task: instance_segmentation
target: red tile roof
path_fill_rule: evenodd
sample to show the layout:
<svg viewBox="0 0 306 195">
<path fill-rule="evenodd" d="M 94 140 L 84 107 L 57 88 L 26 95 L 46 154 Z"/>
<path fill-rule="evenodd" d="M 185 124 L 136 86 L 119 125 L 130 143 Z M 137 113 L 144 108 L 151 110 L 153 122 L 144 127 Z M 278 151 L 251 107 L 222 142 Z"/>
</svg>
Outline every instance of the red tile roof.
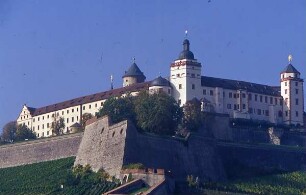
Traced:
<svg viewBox="0 0 306 195">
<path fill-rule="evenodd" d="M 107 99 L 111 97 L 112 96 L 119 96 L 125 93 L 130 92 L 134 92 L 144 90 L 148 90 L 148 89 L 150 85 L 151 81 L 140 83 L 139 83 L 132 85 L 107 91 L 102 92 L 73 99 L 58 103 L 46 106 L 39 108 L 31 108 L 31 115 L 36 116 L 55 111 L 71 107 L 89 103 L 93 102 Z"/>
</svg>

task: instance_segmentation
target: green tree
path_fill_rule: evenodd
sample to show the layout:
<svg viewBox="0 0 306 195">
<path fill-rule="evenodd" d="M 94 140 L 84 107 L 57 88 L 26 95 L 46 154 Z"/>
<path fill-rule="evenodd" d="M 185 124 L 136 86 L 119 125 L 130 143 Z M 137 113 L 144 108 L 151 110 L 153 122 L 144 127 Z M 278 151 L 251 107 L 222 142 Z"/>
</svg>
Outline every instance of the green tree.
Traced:
<svg viewBox="0 0 306 195">
<path fill-rule="evenodd" d="M 138 127 L 147 132 L 150 132 L 158 134 L 174 134 L 175 131 L 182 118 L 182 110 L 175 100 L 171 97 L 165 93 L 151 94 L 151 95 L 146 92 L 142 92 L 136 97 L 135 104 L 135 110 L 137 122 Z"/>
<path fill-rule="evenodd" d="M 36 139 L 36 134 L 24 124 L 20 125 L 19 125 L 16 131 L 15 138 L 16 141 L 19 141 L 27 139 Z"/>
<path fill-rule="evenodd" d="M 202 117 L 201 106 L 201 102 L 197 99 L 195 98 L 187 102 L 186 103 L 183 108 L 184 111 L 183 124 L 184 127 L 191 131 L 194 131 L 198 129 L 202 124 Z"/>
<path fill-rule="evenodd" d="M 82 116 L 81 124 L 83 131 L 85 129 L 86 123 L 87 121 L 93 117 L 94 116 L 90 113 L 84 113 Z"/>
<path fill-rule="evenodd" d="M 1 141 L 8 142 L 14 141 L 16 132 L 17 130 L 17 122 L 15 121 L 11 121 L 4 125 L 2 132 L 1 138 L 3 140 Z"/>
<path fill-rule="evenodd" d="M 103 106 L 96 114 L 97 117 L 108 115 L 113 123 L 119 122 L 123 120 L 129 119 L 133 121 L 135 121 L 135 114 L 134 110 L 133 97 L 128 95 L 129 96 L 123 97 L 112 97 L 105 101 Z"/>
<path fill-rule="evenodd" d="M 54 119 L 51 125 L 51 128 L 52 134 L 57 136 L 58 135 L 62 135 L 64 131 L 65 125 L 64 119 L 63 117 L 59 117 L 59 118 L 55 116 L 52 118 Z"/>
</svg>

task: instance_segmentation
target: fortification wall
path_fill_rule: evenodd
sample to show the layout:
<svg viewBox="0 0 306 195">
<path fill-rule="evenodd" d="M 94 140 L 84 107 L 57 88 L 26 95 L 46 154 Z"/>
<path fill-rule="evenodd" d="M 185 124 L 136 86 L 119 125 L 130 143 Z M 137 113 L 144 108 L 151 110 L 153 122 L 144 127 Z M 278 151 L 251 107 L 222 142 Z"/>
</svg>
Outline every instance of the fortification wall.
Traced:
<svg viewBox="0 0 306 195">
<path fill-rule="evenodd" d="M 30 164 L 39 162 L 53 160 L 68 157 L 75 156 L 77 152 L 83 134 L 78 132 L 77 134 L 73 134 L 62 136 L 50 138 L 40 139 L 33 141 L 21 142 L 23 143 L 8 144 L 0 147 L 0 168 L 10 167 L 22 165 L 26 164 Z"/>
<path fill-rule="evenodd" d="M 188 142 L 169 137 L 163 138 L 159 136 L 151 136 L 138 133 L 134 126 L 130 122 L 124 121 L 111 126 L 108 123 L 108 118 L 104 117 L 91 124 L 86 127 L 82 141 L 76 158 L 75 165 L 79 164 L 83 165 L 90 164 L 92 168 L 96 171 L 103 168 L 111 174 L 119 177 L 122 166 L 132 163 L 141 163 L 148 167 L 164 169 L 171 172 L 176 179 L 186 180 L 186 175 L 193 175 L 205 180 L 222 180 L 226 178 L 218 155 L 215 150 L 215 144 L 213 140 L 194 135 L 191 135 Z"/>
</svg>

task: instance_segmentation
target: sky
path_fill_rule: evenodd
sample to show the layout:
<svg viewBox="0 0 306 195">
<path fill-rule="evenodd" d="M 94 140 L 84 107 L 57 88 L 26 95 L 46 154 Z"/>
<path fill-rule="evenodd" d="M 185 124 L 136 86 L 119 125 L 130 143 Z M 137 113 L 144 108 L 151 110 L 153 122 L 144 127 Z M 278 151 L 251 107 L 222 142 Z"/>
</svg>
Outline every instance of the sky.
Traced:
<svg viewBox="0 0 306 195">
<path fill-rule="evenodd" d="M 191 1 L 175 0 L 157 0 L 153 1 L 133 0 L 16 0 L 0 0 L 0 130 L 9 121 L 16 120 L 24 104 L 33 107 L 40 107 L 82 96 L 108 90 L 110 89 L 110 74 L 114 75 L 114 88 L 122 87 L 122 76 L 132 63 L 133 56 L 137 64 L 150 81 L 160 75 L 168 78 L 170 70 L 170 63 L 177 58 L 182 48 L 182 43 L 185 37 L 185 30 L 188 30 L 188 38 L 191 44 L 190 49 L 202 64 L 202 75 L 246 81 L 275 86 L 280 85 L 280 73 L 288 63 L 288 54 L 294 55 L 292 63 L 301 73 L 303 79 L 306 75 L 306 0 L 195 0 Z"/>
</svg>

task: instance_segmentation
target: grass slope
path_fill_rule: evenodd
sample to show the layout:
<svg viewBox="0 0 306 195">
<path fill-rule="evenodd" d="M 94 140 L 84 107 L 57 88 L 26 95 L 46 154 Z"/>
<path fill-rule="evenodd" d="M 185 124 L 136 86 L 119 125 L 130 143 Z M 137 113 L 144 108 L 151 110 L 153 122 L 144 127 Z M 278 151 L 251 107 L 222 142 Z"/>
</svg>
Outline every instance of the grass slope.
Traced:
<svg viewBox="0 0 306 195">
<path fill-rule="evenodd" d="M 222 183 L 206 184 L 205 188 L 210 189 L 214 189 L 222 191 L 242 193 L 253 194 L 306 194 L 306 172 L 291 172 L 293 173 L 288 173 L 264 176 L 247 179 L 233 181 Z"/>
<path fill-rule="evenodd" d="M 15 167 L 10 168 L 0 169 L 0 194 L 9 194 L 13 195 L 22 194 L 24 195 L 29 194 L 34 194 L 38 195 L 43 194 L 101 194 L 104 192 L 114 188 L 116 184 L 112 182 L 103 181 L 101 182 L 93 182 L 88 178 L 82 179 L 78 184 L 74 185 L 67 185 L 66 182 L 69 174 L 71 174 L 71 169 L 73 165 L 74 161 L 74 157 L 69 157 L 71 158 L 67 158 L 51 161 L 38 163 L 34 164 Z M 61 184 L 65 184 L 63 189 L 60 188 Z"/>
</svg>

